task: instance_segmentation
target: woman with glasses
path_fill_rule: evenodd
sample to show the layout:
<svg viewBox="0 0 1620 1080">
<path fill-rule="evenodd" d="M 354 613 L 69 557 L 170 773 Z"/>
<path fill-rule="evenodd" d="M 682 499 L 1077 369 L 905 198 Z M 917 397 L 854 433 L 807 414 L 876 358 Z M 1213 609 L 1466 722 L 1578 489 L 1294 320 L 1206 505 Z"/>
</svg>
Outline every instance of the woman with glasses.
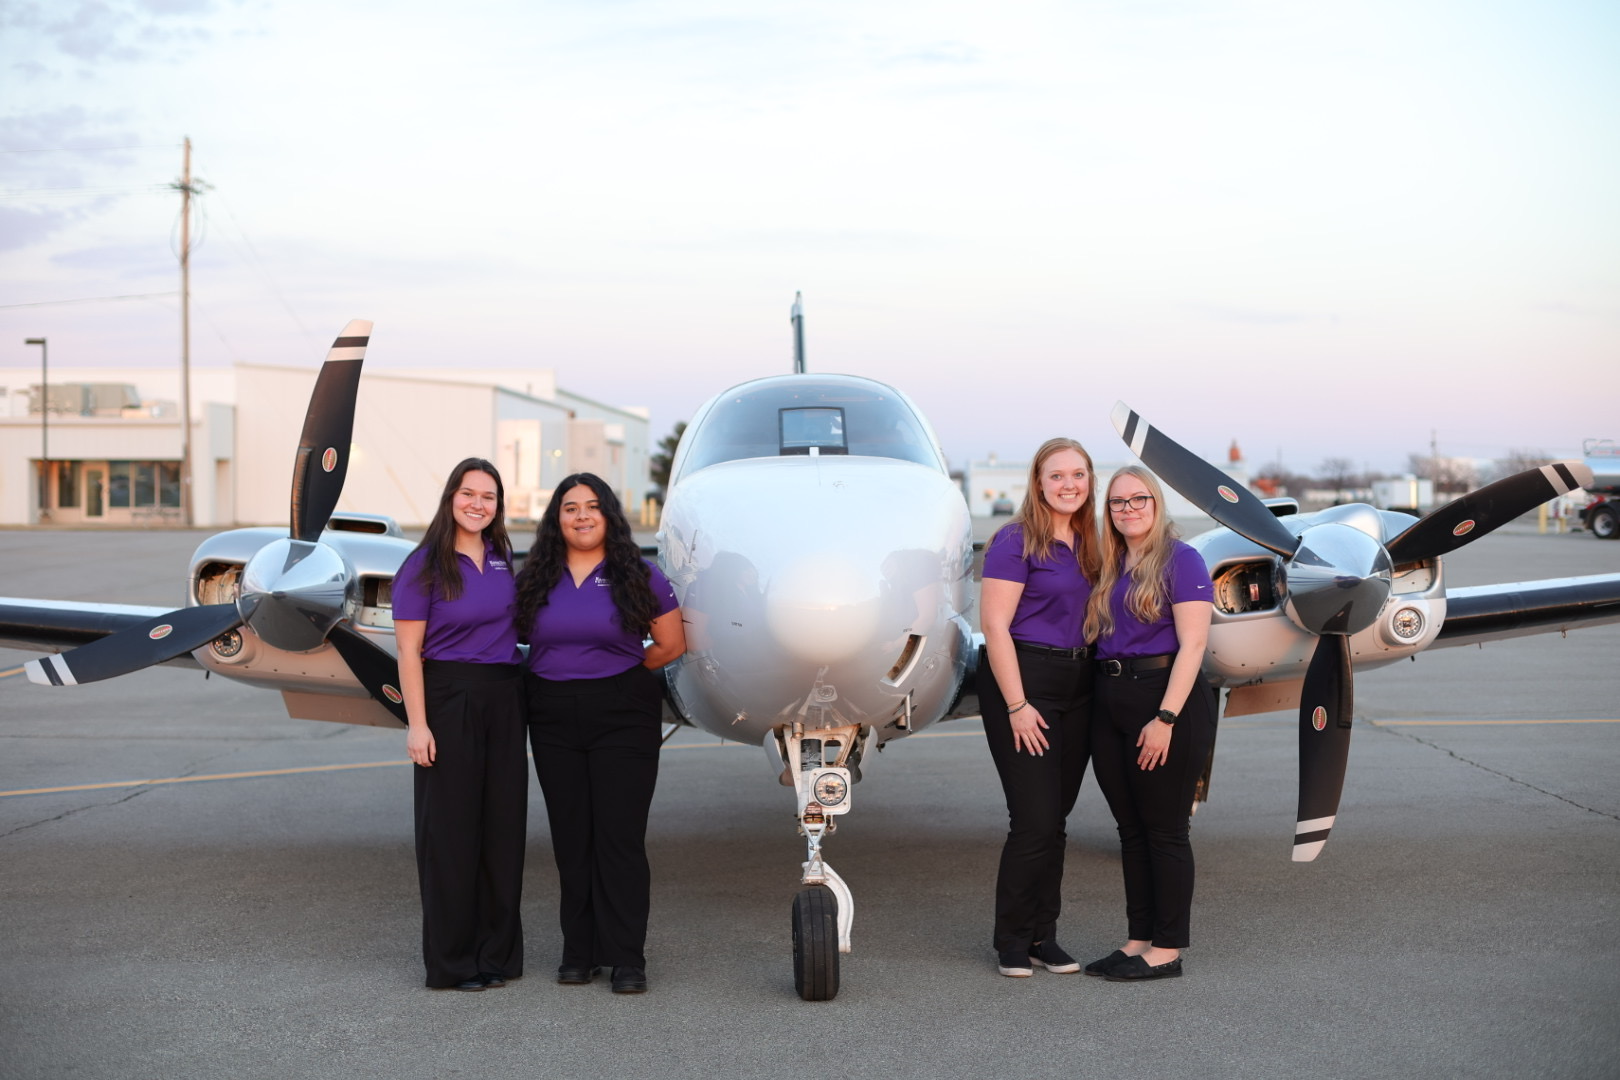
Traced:
<svg viewBox="0 0 1620 1080">
<path fill-rule="evenodd" d="M 1182 975 L 1181 952 L 1189 943 L 1194 866 L 1189 834 L 1194 789 L 1216 737 L 1214 697 L 1200 670 L 1212 613 L 1212 583 L 1202 556 L 1180 540 L 1163 507 L 1162 489 L 1151 473 L 1138 465 L 1121 468 L 1109 483 L 1100 574 L 1085 616 L 1085 637 L 1095 643 L 1095 679 L 1091 734 L 1094 773 L 1117 822 L 1121 843 L 1128 926 L 1127 940 L 1119 950 L 1086 966 L 1085 972 L 1115 981 L 1141 981 Z"/>
<path fill-rule="evenodd" d="M 1021 511 L 995 534 L 986 550 L 982 575 L 981 620 L 985 643 L 979 662 L 978 689 L 987 742 L 1003 787 L 1009 815 L 1009 832 L 1002 851 L 997 878 L 993 942 L 1002 976 L 1029 977 L 1036 965 L 1061 974 L 1079 971 L 1079 965 L 1056 941 L 1066 835 L 1064 823 L 1077 798 L 1088 757 L 1088 712 L 1092 680 L 1082 628 L 1087 601 L 1098 573 L 1099 555 L 1090 457 L 1077 441 L 1056 437 L 1037 449 Z"/>
</svg>

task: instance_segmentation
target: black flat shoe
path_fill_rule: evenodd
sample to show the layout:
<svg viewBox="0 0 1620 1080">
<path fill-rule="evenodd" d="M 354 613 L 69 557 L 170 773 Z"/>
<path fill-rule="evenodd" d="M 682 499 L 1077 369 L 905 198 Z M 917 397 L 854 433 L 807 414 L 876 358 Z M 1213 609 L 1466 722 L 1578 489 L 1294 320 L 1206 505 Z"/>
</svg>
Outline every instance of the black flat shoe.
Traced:
<svg viewBox="0 0 1620 1080">
<path fill-rule="evenodd" d="M 600 972 L 600 968 L 565 964 L 558 968 L 556 980 L 561 985 L 582 985 L 589 984 L 595 975 Z"/>
<path fill-rule="evenodd" d="M 615 967 L 612 972 L 611 981 L 612 992 L 623 994 L 645 993 L 649 987 L 646 975 L 643 969 L 631 967 Z"/>
<path fill-rule="evenodd" d="M 1144 981 L 1165 978 L 1181 977 L 1182 973 L 1182 963 L 1180 957 L 1161 965 L 1151 966 L 1139 956 L 1132 956 L 1125 959 L 1108 970 L 1105 974 L 1106 981 Z"/>
<path fill-rule="evenodd" d="M 1105 957 L 1087 964 L 1083 969 L 1084 973 L 1089 976 L 1105 976 L 1117 963 L 1130 958 L 1120 950 L 1116 950 Z"/>
<path fill-rule="evenodd" d="M 491 973 L 480 973 L 478 977 L 483 983 L 485 988 L 499 988 L 506 986 L 506 979 L 499 974 Z"/>
<path fill-rule="evenodd" d="M 430 987 L 435 990 L 453 990 L 467 992 L 478 992 L 484 990 L 486 986 L 483 976 L 479 975 L 449 986 L 437 987 Z"/>
</svg>

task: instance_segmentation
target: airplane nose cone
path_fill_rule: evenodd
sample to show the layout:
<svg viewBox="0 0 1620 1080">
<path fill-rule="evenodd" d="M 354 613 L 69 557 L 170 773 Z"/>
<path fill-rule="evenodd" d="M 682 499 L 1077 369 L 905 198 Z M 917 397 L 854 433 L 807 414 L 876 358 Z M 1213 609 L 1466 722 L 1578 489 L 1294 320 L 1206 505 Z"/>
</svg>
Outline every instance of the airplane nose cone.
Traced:
<svg viewBox="0 0 1620 1080">
<path fill-rule="evenodd" d="M 875 569 L 864 573 L 851 562 L 832 554 L 822 553 L 803 558 L 786 568 L 776 579 L 766 595 L 766 622 L 774 640 L 797 658 L 816 664 L 830 664 L 851 658 L 871 645 L 878 628 L 881 599 L 878 588 L 880 578 Z"/>
<path fill-rule="evenodd" d="M 1312 633 L 1354 634 L 1374 623 L 1391 591 L 1393 562 L 1380 542 L 1348 524 L 1330 523 L 1315 526 L 1302 533 L 1300 547 L 1281 570 L 1288 596 L 1287 613 L 1298 625 Z"/>
<path fill-rule="evenodd" d="M 338 551 L 321 544 L 288 538 L 271 542 L 254 555 L 245 567 L 237 607 L 245 623 L 270 645 L 290 652 L 306 652 L 321 646 L 329 630 L 351 610 L 359 586 L 352 568 Z"/>
</svg>

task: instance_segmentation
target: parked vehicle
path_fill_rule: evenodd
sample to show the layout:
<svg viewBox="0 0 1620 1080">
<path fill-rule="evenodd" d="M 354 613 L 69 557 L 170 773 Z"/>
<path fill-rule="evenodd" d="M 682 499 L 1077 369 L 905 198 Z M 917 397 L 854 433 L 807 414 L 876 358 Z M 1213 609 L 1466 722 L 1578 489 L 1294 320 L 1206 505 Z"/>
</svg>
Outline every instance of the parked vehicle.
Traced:
<svg viewBox="0 0 1620 1080">
<path fill-rule="evenodd" d="M 1594 480 L 1587 490 L 1592 499 L 1580 513 L 1581 524 L 1596 537 L 1603 539 L 1620 539 L 1620 447 L 1611 439 L 1586 439 L 1583 446 L 1585 464 L 1592 470 Z"/>
</svg>

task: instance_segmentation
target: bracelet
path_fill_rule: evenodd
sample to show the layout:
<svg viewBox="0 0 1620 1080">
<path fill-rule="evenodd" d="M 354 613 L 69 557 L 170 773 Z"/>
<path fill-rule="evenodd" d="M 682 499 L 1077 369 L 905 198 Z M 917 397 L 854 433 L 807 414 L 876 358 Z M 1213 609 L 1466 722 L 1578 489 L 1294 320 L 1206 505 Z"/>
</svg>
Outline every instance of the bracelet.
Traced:
<svg viewBox="0 0 1620 1080">
<path fill-rule="evenodd" d="M 1027 706 L 1029 703 L 1028 699 L 1025 699 L 1008 709 L 1009 715 L 1018 711 Z"/>
</svg>

